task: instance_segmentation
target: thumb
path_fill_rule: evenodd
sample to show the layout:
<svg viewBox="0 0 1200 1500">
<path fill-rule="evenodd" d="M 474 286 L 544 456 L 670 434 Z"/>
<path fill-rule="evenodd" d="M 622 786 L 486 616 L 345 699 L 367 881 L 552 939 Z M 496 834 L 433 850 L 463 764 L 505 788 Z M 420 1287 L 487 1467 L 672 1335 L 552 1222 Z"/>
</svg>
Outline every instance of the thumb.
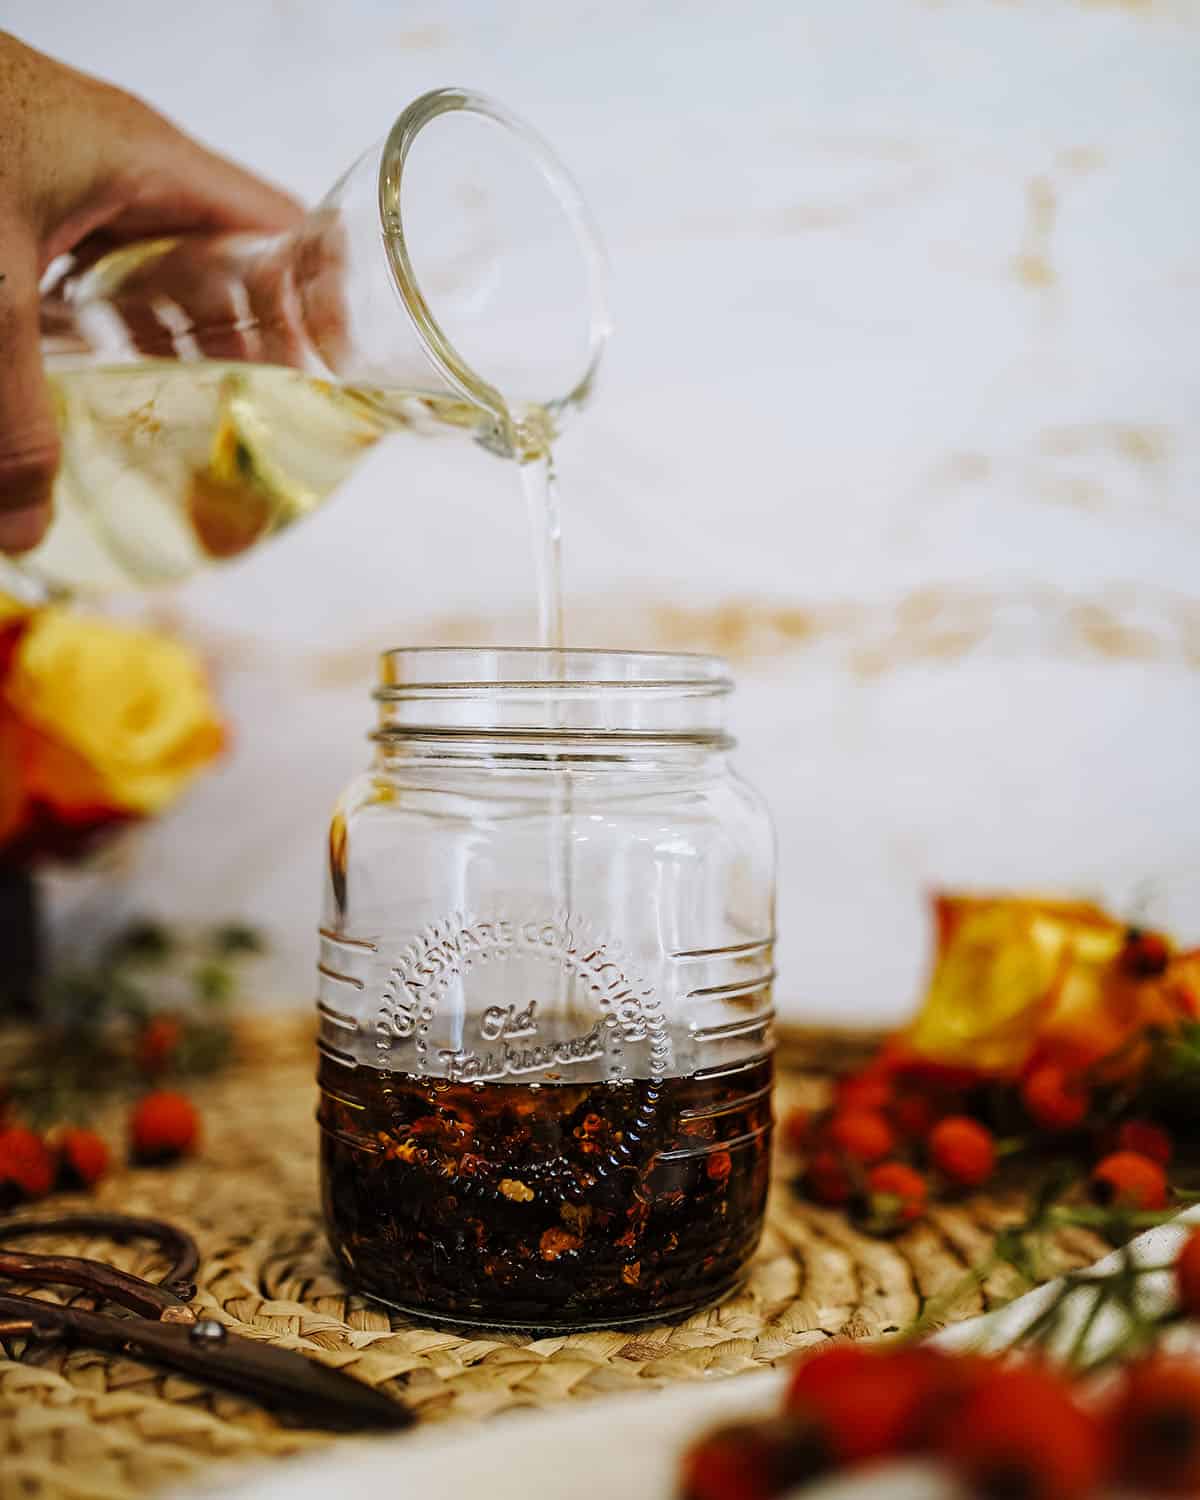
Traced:
<svg viewBox="0 0 1200 1500">
<path fill-rule="evenodd" d="M 39 325 L 38 252 L 33 237 L 13 225 L 0 224 L 0 552 L 24 552 L 36 545 L 49 525 L 51 492 L 58 464 L 60 443 L 51 397 L 42 366 Z"/>
</svg>

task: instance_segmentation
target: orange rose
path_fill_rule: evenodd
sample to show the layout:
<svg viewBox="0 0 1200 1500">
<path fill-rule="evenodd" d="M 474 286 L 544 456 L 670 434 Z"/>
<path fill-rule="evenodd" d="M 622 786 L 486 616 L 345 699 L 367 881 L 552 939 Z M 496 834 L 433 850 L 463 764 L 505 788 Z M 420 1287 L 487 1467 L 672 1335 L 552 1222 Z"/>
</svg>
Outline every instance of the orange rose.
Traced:
<svg viewBox="0 0 1200 1500">
<path fill-rule="evenodd" d="M 22 771 L 21 741 L 17 721 L 0 706 L 0 851 L 13 839 L 25 820 L 28 799 Z"/>
<path fill-rule="evenodd" d="M 6 673 L 11 656 L 22 630 L 32 613 L 31 609 L 18 601 L 0 592 L 0 682 Z"/>
</svg>

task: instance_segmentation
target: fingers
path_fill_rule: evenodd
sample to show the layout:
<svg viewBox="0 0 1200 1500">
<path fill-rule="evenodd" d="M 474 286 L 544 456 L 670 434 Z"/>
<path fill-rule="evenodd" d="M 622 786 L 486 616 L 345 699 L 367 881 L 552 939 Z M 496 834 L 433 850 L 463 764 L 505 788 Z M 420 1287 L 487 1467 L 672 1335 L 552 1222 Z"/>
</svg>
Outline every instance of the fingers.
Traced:
<svg viewBox="0 0 1200 1500">
<path fill-rule="evenodd" d="M 290 229 L 302 216 L 302 207 L 284 192 L 197 143 L 147 104 L 118 88 L 36 53 L 0 31 L 0 197 L 30 217 L 43 254 L 42 266 L 95 234 L 122 243 L 133 239 L 177 232 L 243 229 L 272 232 Z"/>
<path fill-rule="evenodd" d="M 287 231 L 303 221 L 304 208 L 288 195 L 198 144 L 142 103 L 123 95 L 111 107 L 123 120 L 121 133 L 125 173 L 117 194 L 123 207 L 79 248 L 87 257 L 90 245 L 101 238 L 110 245 L 134 239 L 181 235 L 180 244 L 125 278 L 114 300 L 139 349 L 150 355 L 178 354 L 185 348 L 215 359 L 256 360 L 290 365 L 302 362 L 304 351 L 286 261 L 268 250 L 247 257 L 236 237 L 241 231 L 269 234 Z M 136 175 L 127 171 L 130 160 L 137 162 Z"/>
<path fill-rule="evenodd" d="M 105 228 L 125 239 L 177 230 L 253 230 L 273 232 L 289 230 L 301 220 L 305 210 L 297 200 L 238 165 L 199 144 L 152 109 L 127 95 L 111 107 L 120 118 L 121 156 L 126 164 L 124 208 Z"/>
<path fill-rule="evenodd" d="M 0 362 L 0 551 L 13 553 L 31 550 L 40 540 L 50 521 L 50 498 L 59 458 L 59 438 L 51 397 L 42 366 L 38 314 L 37 248 L 30 237 L 0 224 Z"/>
<path fill-rule="evenodd" d="M 174 132 L 180 143 L 179 168 L 186 172 L 198 206 L 205 205 L 214 216 L 214 227 L 268 231 L 285 231 L 295 226 L 304 217 L 304 208 L 296 199 L 239 166 L 201 146 L 180 132 Z"/>
<path fill-rule="evenodd" d="M 76 307 L 100 299 L 114 309 L 133 349 L 153 358 L 193 358 L 200 354 L 212 359 L 247 360 L 258 358 L 261 340 L 253 320 L 249 294 L 243 284 L 243 264 L 238 255 L 242 235 L 185 235 L 159 242 L 118 274 L 106 275 L 102 261 L 99 271 L 71 287 Z"/>
<path fill-rule="evenodd" d="M 292 308 L 281 303 L 283 316 L 262 320 L 274 330 L 302 326 L 329 370 L 342 374 L 350 340 L 346 285 L 349 272 L 349 251 L 344 223 L 336 213 L 324 207 L 314 213 L 297 243 L 291 284 L 296 305 Z"/>
</svg>

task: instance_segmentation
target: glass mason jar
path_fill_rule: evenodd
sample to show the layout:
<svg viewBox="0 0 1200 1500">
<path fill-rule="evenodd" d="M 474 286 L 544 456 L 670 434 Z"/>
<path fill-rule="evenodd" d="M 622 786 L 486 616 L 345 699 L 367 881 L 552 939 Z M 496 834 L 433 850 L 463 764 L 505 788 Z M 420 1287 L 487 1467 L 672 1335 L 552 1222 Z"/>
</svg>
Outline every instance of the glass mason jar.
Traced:
<svg viewBox="0 0 1200 1500">
<path fill-rule="evenodd" d="M 722 661 L 698 656 L 593 651 L 399 649 L 383 656 L 374 766 L 350 785 L 333 816 L 321 940 L 319 1068 L 323 1198 L 329 1238 L 350 1279 L 366 1293 L 425 1318 L 489 1326 L 571 1328 L 671 1317 L 718 1299 L 738 1284 L 762 1231 L 771 1127 L 774 838 L 764 803 L 732 770 L 724 705 L 733 685 Z"/>
</svg>

